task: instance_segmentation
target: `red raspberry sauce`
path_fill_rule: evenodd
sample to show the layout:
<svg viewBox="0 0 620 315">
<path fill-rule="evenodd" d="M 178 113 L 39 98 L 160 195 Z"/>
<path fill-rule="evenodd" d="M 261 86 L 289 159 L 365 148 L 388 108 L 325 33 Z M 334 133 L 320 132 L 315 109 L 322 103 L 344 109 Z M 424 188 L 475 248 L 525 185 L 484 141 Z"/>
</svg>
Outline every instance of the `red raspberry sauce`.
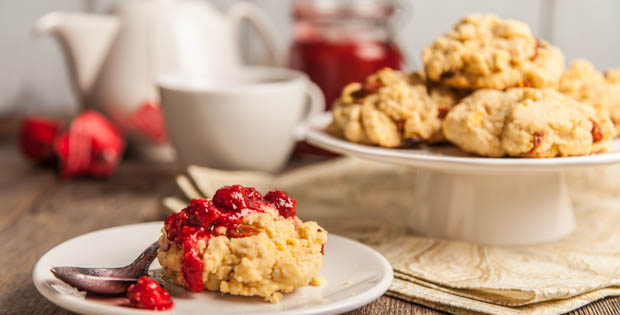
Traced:
<svg viewBox="0 0 620 315">
<path fill-rule="evenodd" d="M 172 308 L 174 304 L 170 297 L 169 292 L 162 287 L 160 285 L 157 281 L 151 279 L 146 276 L 142 276 L 137 283 L 132 285 L 128 288 L 127 295 L 130 301 L 130 306 L 137 308 L 161 311 L 164 310 L 168 310 Z"/>
<path fill-rule="evenodd" d="M 172 214 L 165 219 L 164 226 L 168 240 L 183 248 L 184 252 L 182 266 L 182 272 L 189 291 L 199 292 L 203 290 L 204 285 L 202 275 L 204 265 L 195 244 L 202 240 L 208 243 L 209 239 L 215 235 L 216 228 L 225 227 L 230 230 L 238 226 L 244 217 L 253 212 L 263 212 L 262 206 L 270 206 L 279 210 L 280 215 L 287 218 L 295 216 L 296 200 L 280 191 L 273 191 L 268 193 L 265 198 L 253 187 L 244 187 L 240 185 L 222 187 L 216 191 L 212 201 L 205 199 L 193 199 L 188 206 L 178 213 Z"/>
</svg>

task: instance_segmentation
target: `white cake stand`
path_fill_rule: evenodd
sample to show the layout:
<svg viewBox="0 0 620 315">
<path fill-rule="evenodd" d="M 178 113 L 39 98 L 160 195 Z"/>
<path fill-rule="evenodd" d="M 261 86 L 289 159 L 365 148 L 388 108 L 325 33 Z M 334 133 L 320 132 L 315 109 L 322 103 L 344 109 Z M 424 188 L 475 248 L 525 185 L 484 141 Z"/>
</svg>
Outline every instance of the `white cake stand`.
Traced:
<svg viewBox="0 0 620 315">
<path fill-rule="evenodd" d="M 570 168 L 580 168 L 620 163 L 620 140 L 614 140 L 609 152 L 590 156 L 538 159 L 514 158 L 486 158 L 469 155 L 450 145 L 415 149 L 389 149 L 352 143 L 333 136 L 323 131 L 330 121 L 329 116 L 304 128 L 305 141 L 324 149 L 345 155 L 375 161 L 415 167 L 421 170 L 414 180 L 416 184 L 412 196 L 414 201 L 407 219 L 408 225 L 413 231 L 426 236 L 469 241 L 488 244 L 527 244 L 547 242 L 559 239 L 571 233 L 575 227 L 575 220 L 564 177 L 564 171 Z"/>
</svg>

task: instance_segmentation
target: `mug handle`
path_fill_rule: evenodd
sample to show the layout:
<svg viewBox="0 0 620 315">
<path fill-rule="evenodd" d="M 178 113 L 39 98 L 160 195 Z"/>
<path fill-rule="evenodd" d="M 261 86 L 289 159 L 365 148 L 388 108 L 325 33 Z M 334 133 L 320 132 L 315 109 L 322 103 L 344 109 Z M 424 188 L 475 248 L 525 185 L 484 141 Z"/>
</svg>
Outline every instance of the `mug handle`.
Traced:
<svg viewBox="0 0 620 315">
<path fill-rule="evenodd" d="M 303 141 L 305 138 L 305 131 L 313 121 L 317 119 L 323 115 L 325 110 L 325 100 L 324 95 L 320 87 L 313 82 L 305 78 L 306 84 L 305 92 L 308 97 L 308 108 L 305 113 L 301 118 L 299 125 L 295 132 L 295 137 L 297 141 Z"/>
<path fill-rule="evenodd" d="M 239 43 L 241 38 L 240 27 L 242 21 L 246 20 L 250 22 L 258 32 L 266 46 L 271 64 L 275 66 L 282 66 L 284 63 L 284 48 L 278 39 L 277 41 L 277 34 L 275 26 L 270 21 L 266 14 L 258 6 L 245 2 L 237 2 L 231 6 L 228 12 L 228 16 L 232 19 L 233 33 L 236 37 L 236 42 Z"/>
</svg>

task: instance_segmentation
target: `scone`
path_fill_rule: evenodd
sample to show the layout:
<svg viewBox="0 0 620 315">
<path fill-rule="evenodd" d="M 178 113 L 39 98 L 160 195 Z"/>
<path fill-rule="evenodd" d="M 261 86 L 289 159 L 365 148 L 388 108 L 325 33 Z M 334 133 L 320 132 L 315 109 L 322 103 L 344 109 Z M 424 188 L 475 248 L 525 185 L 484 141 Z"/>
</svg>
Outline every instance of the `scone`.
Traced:
<svg viewBox="0 0 620 315">
<path fill-rule="evenodd" d="M 424 49 L 422 57 L 426 72 L 430 80 L 438 81 L 457 88 L 470 89 L 488 88 L 503 89 L 514 87 L 535 87 L 539 88 L 556 87 L 564 69 L 564 56 L 560 50 L 546 42 L 535 38 L 527 24 L 514 20 L 503 20 L 494 15 L 488 14 L 476 14 L 466 16 L 455 26 L 454 30 L 436 39 L 434 43 Z"/>
<path fill-rule="evenodd" d="M 402 72 L 386 68 L 368 77 L 364 83 L 352 83 L 345 86 L 339 99 L 335 101 L 332 111 L 333 119 L 332 123 L 328 129 L 352 142 L 375 145 L 391 148 L 442 140 L 441 127 L 441 121 L 451 106 L 457 102 L 458 95 L 449 89 L 428 89 L 424 78 L 422 74 L 415 72 L 409 75 Z"/>
<path fill-rule="evenodd" d="M 607 150 L 615 130 L 608 116 L 599 114 L 593 107 L 579 102 L 552 89 L 514 88 L 506 91 L 487 89 L 479 90 L 464 99 L 449 112 L 443 124 L 444 133 L 448 140 L 465 151 L 488 157 L 501 157 L 505 156 L 541 158 L 546 157 L 586 155 Z"/>
<path fill-rule="evenodd" d="M 607 81 L 613 84 L 620 84 L 620 68 L 616 69 L 614 69 L 606 71 L 603 74 Z"/>
<path fill-rule="evenodd" d="M 590 62 L 585 60 L 577 60 L 572 63 L 570 67 L 561 77 L 559 87 L 559 91 L 572 97 L 582 102 L 590 104 L 597 110 L 609 114 L 616 128 L 616 136 L 620 130 L 620 71 L 616 70 L 607 72 L 604 74 L 596 70 Z"/>
<path fill-rule="evenodd" d="M 195 199 L 183 210 L 166 218 L 160 239 L 161 247 L 158 253 L 158 259 L 168 277 L 176 283 L 196 292 L 207 290 L 246 296 L 260 296 L 273 303 L 279 302 L 285 293 L 307 285 L 319 285 L 322 280 L 318 274 L 321 267 L 325 244 L 327 239 L 327 232 L 315 222 L 302 222 L 296 215 L 296 201 L 281 191 L 273 191 L 263 196 L 253 188 L 236 185 L 221 188 L 214 195 L 213 200 Z"/>
</svg>

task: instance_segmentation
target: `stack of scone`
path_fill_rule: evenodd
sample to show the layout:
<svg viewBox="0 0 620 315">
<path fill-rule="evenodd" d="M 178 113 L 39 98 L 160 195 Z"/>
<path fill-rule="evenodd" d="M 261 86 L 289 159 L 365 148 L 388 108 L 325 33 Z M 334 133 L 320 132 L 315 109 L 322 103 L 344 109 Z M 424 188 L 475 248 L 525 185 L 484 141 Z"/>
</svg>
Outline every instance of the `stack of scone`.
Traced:
<svg viewBox="0 0 620 315">
<path fill-rule="evenodd" d="M 465 17 L 448 33 L 423 50 L 422 59 L 426 69 L 407 73 L 388 69 L 384 69 L 370 76 L 362 83 L 351 83 L 344 88 L 340 97 L 333 106 L 333 120 L 329 130 L 353 142 L 391 148 L 406 147 L 423 143 L 430 144 L 447 141 L 470 153 L 491 157 L 548 157 L 585 155 L 606 151 L 612 138 L 620 132 L 620 70 L 599 73 L 587 60 L 577 60 L 565 71 L 563 54 L 557 47 L 534 37 L 528 25 L 519 21 L 502 19 L 490 14 L 476 14 Z"/>
</svg>

